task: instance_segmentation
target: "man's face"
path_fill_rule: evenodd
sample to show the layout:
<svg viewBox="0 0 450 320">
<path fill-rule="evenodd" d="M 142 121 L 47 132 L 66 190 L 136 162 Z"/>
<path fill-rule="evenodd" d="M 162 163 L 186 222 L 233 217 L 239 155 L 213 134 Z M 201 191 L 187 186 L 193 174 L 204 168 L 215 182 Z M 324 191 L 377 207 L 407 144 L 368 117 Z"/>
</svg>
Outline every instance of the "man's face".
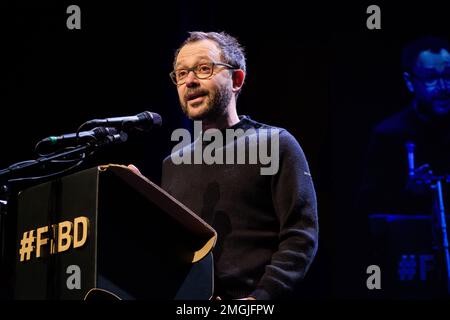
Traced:
<svg viewBox="0 0 450 320">
<path fill-rule="evenodd" d="M 198 79 L 192 71 L 187 75 L 185 83 L 177 86 L 180 103 L 183 111 L 191 120 L 204 120 L 215 121 L 226 112 L 233 95 L 232 88 L 233 84 L 231 74 L 222 66 L 215 66 L 214 71 L 212 76 L 206 79 Z M 176 62 L 175 69 L 187 69 L 203 63 L 218 62 L 223 62 L 221 58 L 221 52 L 216 43 L 210 40 L 202 40 L 185 45 L 179 52 Z"/>
<path fill-rule="evenodd" d="M 435 53 L 429 50 L 421 52 L 417 60 L 416 64 L 410 77 L 413 91 L 417 100 L 426 113 L 432 116 L 437 116 L 450 115 L 450 53 L 443 48 L 439 53 Z"/>
</svg>

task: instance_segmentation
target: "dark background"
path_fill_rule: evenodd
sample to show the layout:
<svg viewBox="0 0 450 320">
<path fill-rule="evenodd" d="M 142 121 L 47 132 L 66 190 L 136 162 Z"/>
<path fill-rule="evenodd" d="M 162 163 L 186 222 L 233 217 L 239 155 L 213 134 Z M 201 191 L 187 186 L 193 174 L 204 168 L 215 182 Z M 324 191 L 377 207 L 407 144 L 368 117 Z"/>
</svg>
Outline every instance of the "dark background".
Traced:
<svg viewBox="0 0 450 320">
<path fill-rule="evenodd" d="M 133 115 L 145 110 L 159 113 L 163 119 L 163 128 L 143 135 L 133 135 L 126 144 L 110 147 L 98 152 L 88 165 L 107 163 L 136 164 L 147 177 L 159 183 L 161 161 L 176 143 L 169 140 L 173 129 L 189 126 L 179 106 L 176 90 L 169 77 L 175 50 L 190 31 L 225 31 L 237 37 L 247 51 L 247 80 L 238 101 L 238 113 L 248 115 L 258 121 L 286 128 L 298 139 L 308 158 L 317 191 L 320 221 L 320 241 L 318 254 L 304 283 L 297 293 L 299 297 L 326 298 L 370 298 L 374 295 L 366 289 L 367 266 L 378 262 L 368 260 L 366 219 L 353 208 L 362 169 L 369 131 L 374 124 L 401 109 L 408 102 L 408 94 L 401 79 L 400 54 L 403 44 L 417 36 L 431 33 L 449 37 L 449 18 L 442 1 L 397 2 L 393 4 L 376 3 L 381 7 L 381 30 L 367 30 L 366 25 L 366 9 L 372 2 L 306 4 L 302 2 L 232 3 L 213 1 L 166 1 L 159 3 L 120 3 L 84 1 L 61 2 L 37 1 L 27 3 L 20 1 L 0 3 L 3 15 L 1 73 L 4 91 L 0 98 L 0 169 L 16 162 L 34 158 L 33 150 L 35 143 L 46 136 L 75 132 L 81 123 L 94 118 Z M 67 30 L 66 25 L 66 7 L 75 3 L 81 7 L 81 30 Z"/>
</svg>

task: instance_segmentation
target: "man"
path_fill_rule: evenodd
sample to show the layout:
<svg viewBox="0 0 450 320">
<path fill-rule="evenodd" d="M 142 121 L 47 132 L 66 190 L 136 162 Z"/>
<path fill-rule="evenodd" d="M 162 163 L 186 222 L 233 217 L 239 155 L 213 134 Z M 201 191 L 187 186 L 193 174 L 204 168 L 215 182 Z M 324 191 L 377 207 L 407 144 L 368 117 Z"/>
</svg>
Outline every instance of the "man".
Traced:
<svg viewBox="0 0 450 320">
<path fill-rule="evenodd" d="M 364 182 L 360 204 L 371 213 L 380 213 L 425 214 L 430 213 L 432 206 L 431 189 L 425 184 L 420 185 L 408 179 L 408 162 L 406 144 L 411 141 L 415 146 L 415 167 L 430 169 L 436 174 L 450 174 L 450 55 L 449 43 L 444 39 L 432 37 L 425 37 L 416 40 L 405 47 L 402 56 L 403 76 L 407 87 L 413 96 L 411 104 L 400 112 L 385 120 L 374 129 L 368 154 L 367 173 Z"/>
<path fill-rule="evenodd" d="M 170 76 L 177 87 L 181 108 L 189 119 L 201 121 L 201 136 L 191 144 L 175 152 L 163 161 L 162 187 L 213 226 L 218 233 L 218 242 L 214 250 L 215 270 L 215 296 L 219 299 L 275 299 L 288 297 L 308 270 L 317 250 L 318 226 L 315 191 L 305 156 L 295 138 L 285 130 L 258 123 L 245 116 L 237 116 L 236 101 L 244 82 L 246 71 L 244 51 L 236 39 L 224 33 L 191 32 L 189 37 L 176 52 L 173 71 Z M 257 147 L 261 148 L 263 143 L 270 143 L 273 161 L 278 161 L 273 172 L 264 172 L 261 163 L 236 161 L 240 157 L 245 160 L 253 157 L 255 149 L 250 141 L 258 141 Z M 201 141 L 210 131 L 216 138 L 228 130 L 238 134 L 223 145 Z M 180 163 L 180 159 L 193 159 L 197 149 L 202 154 L 208 148 L 216 161 L 194 163 L 187 161 Z M 228 154 L 232 148 L 235 153 L 225 160 L 219 156 Z M 248 148 L 239 149 L 243 145 Z"/>
</svg>

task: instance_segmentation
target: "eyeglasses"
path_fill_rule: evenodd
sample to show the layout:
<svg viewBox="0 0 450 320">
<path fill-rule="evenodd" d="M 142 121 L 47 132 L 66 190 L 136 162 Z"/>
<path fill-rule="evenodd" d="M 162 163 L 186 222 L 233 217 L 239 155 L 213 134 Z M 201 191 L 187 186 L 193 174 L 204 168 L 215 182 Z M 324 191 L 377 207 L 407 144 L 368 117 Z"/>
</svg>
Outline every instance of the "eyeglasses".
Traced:
<svg viewBox="0 0 450 320">
<path fill-rule="evenodd" d="M 424 75 L 412 74 L 414 78 L 418 79 L 422 82 L 427 86 L 436 86 L 440 78 L 441 79 L 448 85 L 450 84 L 450 72 L 446 72 L 442 74 Z"/>
<path fill-rule="evenodd" d="M 188 75 L 192 70 L 196 78 L 201 79 L 206 79 L 212 77 L 216 66 L 222 66 L 232 70 L 240 69 L 225 63 L 215 62 L 210 62 L 208 63 L 202 63 L 197 65 L 190 68 L 178 69 L 171 72 L 170 76 L 174 84 L 178 86 L 185 83 Z"/>
</svg>

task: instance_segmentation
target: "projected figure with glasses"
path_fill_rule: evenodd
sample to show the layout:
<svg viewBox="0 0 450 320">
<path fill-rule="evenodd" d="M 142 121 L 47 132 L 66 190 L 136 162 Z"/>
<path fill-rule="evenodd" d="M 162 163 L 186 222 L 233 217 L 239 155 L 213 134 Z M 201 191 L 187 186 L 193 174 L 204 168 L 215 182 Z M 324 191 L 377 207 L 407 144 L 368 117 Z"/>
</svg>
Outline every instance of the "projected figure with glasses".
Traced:
<svg viewBox="0 0 450 320">
<path fill-rule="evenodd" d="M 410 257 L 415 265 L 420 266 L 420 270 L 412 270 L 416 276 L 409 281 L 417 280 L 415 287 L 423 286 L 429 277 L 434 278 L 431 292 L 447 292 L 450 288 L 450 263 L 445 216 L 445 204 L 449 205 L 448 186 L 450 171 L 450 49 L 448 41 L 442 38 L 426 36 L 411 42 L 403 49 L 402 58 L 403 77 L 408 90 L 412 95 L 411 103 L 398 113 L 384 120 L 373 129 L 367 156 L 366 172 L 364 177 L 359 200 L 359 208 L 369 215 L 374 251 L 383 252 L 384 256 L 392 260 L 393 276 L 399 287 L 405 286 L 402 295 L 413 292 L 402 277 L 402 264 L 405 257 Z M 418 257 L 431 256 L 436 253 L 433 267 L 424 269 Z"/>
</svg>

